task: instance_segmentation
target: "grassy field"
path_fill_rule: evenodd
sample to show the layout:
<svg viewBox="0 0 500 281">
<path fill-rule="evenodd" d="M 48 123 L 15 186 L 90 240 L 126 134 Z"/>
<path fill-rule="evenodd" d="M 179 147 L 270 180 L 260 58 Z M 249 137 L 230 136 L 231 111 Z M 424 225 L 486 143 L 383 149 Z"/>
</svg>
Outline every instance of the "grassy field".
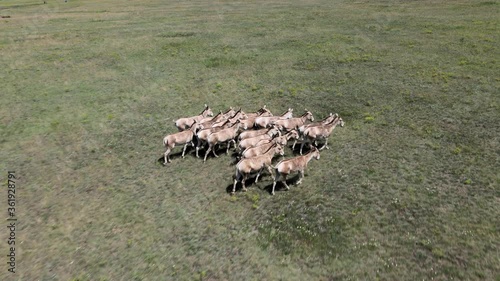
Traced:
<svg viewBox="0 0 500 281">
<path fill-rule="evenodd" d="M 4 184 L 8 169 L 17 174 L 17 274 L 7 273 L 7 222 L 2 223 L 0 280 L 500 280 L 500 150 L 499 1 L 402 1 L 388 0 L 366 1 L 328 0 L 294 1 L 275 0 L 227 1 L 129 1 L 107 0 L 71 1 L 0 0 L 1 161 L 0 166 Z M 229 195 L 234 169 L 232 157 L 210 158 L 205 165 L 191 153 L 181 160 L 176 147 L 172 164 L 164 168 L 158 161 L 163 154 L 162 137 L 176 131 L 172 119 L 200 113 L 205 102 L 217 111 L 233 106 L 253 112 L 265 104 L 275 115 L 291 107 L 298 116 L 306 107 L 319 119 L 332 112 L 341 114 L 347 126 L 336 129 L 319 161 L 311 162 L 302 185 L 270 195 L 271 179 L 267 174 L 247 191 Z M 6 188 L 2 189 L 0 208 L 6 218 Z"/>
</svg>

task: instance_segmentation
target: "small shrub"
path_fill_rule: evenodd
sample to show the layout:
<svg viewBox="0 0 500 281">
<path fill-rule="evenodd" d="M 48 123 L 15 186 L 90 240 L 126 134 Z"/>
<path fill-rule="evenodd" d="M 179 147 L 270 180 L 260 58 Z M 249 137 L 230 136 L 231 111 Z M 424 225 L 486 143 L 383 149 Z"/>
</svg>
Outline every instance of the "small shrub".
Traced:
<svg viewBox="0 0 500 281">
<path fill-rule="evenodd" d="M 366 116 L 364 119 L 366 123 L 370 123 L 374 122 L 375 118 L 372 116 Z"/>
</svg>

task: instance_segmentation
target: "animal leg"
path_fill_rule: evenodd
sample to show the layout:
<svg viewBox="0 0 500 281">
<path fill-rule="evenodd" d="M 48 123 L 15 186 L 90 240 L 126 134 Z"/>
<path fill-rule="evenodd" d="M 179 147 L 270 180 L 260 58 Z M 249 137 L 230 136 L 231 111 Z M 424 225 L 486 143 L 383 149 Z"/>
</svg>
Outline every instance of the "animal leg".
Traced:
<svg viewBox="0 0 500 281">
<path fill-rule="evenodd" d="M 292 150 L 296 149 L 295 148 L 296 142 L 297 144 L 297 139 L 295 139 L 293 145 L 292 146 Z"/>
<path fill-rule="evenodd" d="M 299 179 L 296 184 L 298 185 L 301 184 L 304 177 L 304 171 L 299 171 Z"/>
<path fill-rule="evenodd" d="M 216 142 L 213 146 L 212 153 L 213 151 L 214 156 L 218 158 L 219 157 L 216 153 L 216 147 L 217 143 Z"/>
<path fill-rule="evenodd" d="M 187 142 L 184 146 L 182 154 L 182 158 L 186 157 L 185 156 L 185 152 L 188 145 L 188 144 Z"/>
<path fill-rule="evenodd" d="M 232 193 L 233 195 L 235 192 L 235 191 L 237 183 L 241 177 L 240 174 L 241 173 L 237 173 L 234 179 L 234 181 Z"/>
<path fill-rule="evenodd" d="M 242 182 L 241 180 L 242 184 L 242 191 L 245 192 L 247 191 L 247 189 L 245 185 L 245 183 L 247 179 L 248 175 L 246 173 L 243 177 Z"/>
<path fill-rule="evenodd" d="M 321 150 L 325 148 L 325 146 L 328 150 L 329 149 L 328 144 L 327 146 L 328 140 L 329 139 L 325 139 L 325 144 L 318 150 Z"/>
<path fill-rule="evenodd" d="M 213 147 L 209 145 L 209 146 L 205 154 L 204 159 L 203 161 L 206 162 L 207 157 L 212 148 Z"/>
<path fill-rule="evenodd" d="M 226 154 L 230 153 L 229 152 L 231 142 L 234 142 L 235 143 L 234 139 L 233 139 L 229 141 L 227 145 Z"/>
<path fill-rule="evenodd" d="M 301 145 L 300 150 L 300 155 L 304 154 L 303 153 L 303 149 L 304 145 L 309 141 L 305 140 L 304 140 Z"/>
<path fill-rule="evenodd" d="M 274 181 L 273 183 L 271 195 L 274 195 L 275 187 L 278 180 L 279 182 L 280 177 L 280 173 L 276 170 L 276 178 L 275 176 Z"/>
<path fill-rule="evenodd" d="M 258 172 L 256 177 L 255 182 L 256 184 L 258 181 L 258 179 L 263 169 L 262 167 Z"/>
<path fill-rule="evenodd" d="M 162 164 L 166 165 L 169 161 L 170 163 L 169 158 L 169 154 L 171 150 L 168 146 L 167 149 L 164 155 L 164 163 Z"/>
<path fill-rule="evenodd" d="M 273 172 L 271 166 L 267 166 L 267 170 L 268 170 L 273 180 L 274 182 L 275 180 L 275 176 L 274 178 Z"/>
<path fill-rule="evenodd" d="M 282 174 L 282 181 L 288 191 L 290 189 L 286 182 L 286 177 L 287 179 L 288 174 Z"/>
</svg>

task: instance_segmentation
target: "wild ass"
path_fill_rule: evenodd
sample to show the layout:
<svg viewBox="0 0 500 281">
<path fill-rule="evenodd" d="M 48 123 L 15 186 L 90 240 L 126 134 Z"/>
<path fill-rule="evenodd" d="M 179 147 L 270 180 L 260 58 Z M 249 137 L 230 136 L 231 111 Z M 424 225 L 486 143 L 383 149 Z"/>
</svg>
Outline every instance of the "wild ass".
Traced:
<svg viewBox="0 0 500 281">
<path fill-rule="evenodd" d="M 338 115 L 334 120 L 329 123 L 324 125 L 307 128 L 304 132 L 304 140 L 301 145 L 300 152 L 301 156 L 303 147 L 306 143 L 310 143 L 315 142 L 320 139 L 325 139 L 325 144 L 318 150 L 321 150 L 325 148 L 330 149 L 327 145 L 328 141 L 328 138 L 331 134 L 333 130 L 339 123 L 342 128 L 344 125 L 344 121 Z"/>
<path fill-rule="evenodd" d="M 254 113 L 247 113 L 248 118 L 255 118 L 259 116 L 273 116 L 273 115 L 266 107 L 266 105 L 263 106 L 263 107 L 256 112 Z M 267 115 L 262 115 L 265 114 Z"/>
<path fill-rule="evenodd" d="M 282 147 L 286 146 L 287 142 L 286 136 L 280 136 L 282 137 L 277 137 L 267 142 L 257 146 L 248 148 L 243 151 L 241 155 L 241 158 L 249 158 L 258 156 L 263 154 L 271 148 L 272 146 L 277 145 L 282 146 Z"/>
<path fill-rule="evenodd" d="M 339 114 L 335 114 L 331 113 L 329 115 L 322 120 L 320 121 L 307 124 L 303 125 L 298 127 L 298 132 L 300 136 L 302 136 L 305 129 L 310 128 L 308 127 L 321 126 L 327 124 L 334 120 L 338 115 Z"/>
<path fill-rule="evenodd" d="M 293 129 L 297 129 L 299 127 L 304 125 L 307 120 L 314 121 L 314 119 L 313 115 L 310 111 L 306 110 L 304 114 L 300 117 L 287 119 L 282 119 L 276 120 L 271 122 L 271 124 L 281 126 L 284 130 L 289 131 Z"/>
<path fill-rule="evenodd" d="M 257 117 L 255 121 L 255 125 L 264 128 L 268 127 L 273 121 L 281 119 L 289 119 L 293 117 L 293 109 L 290 108 L 280 116 L 259 117 Z"/>
<path fill-rule="evenodd" d="M 223 114 L 221 110 L 216 116 L 212 117 L 203 118 L 199 123 L 205 128 L 211 127 L 212 125 L 217 123 L 219 122 L 223 122 L 227 120 Z"/>
<path fill-rule="evenodd" d="M 298 172 L 300 176 L 299 181 L 295 184 L 301 184 L 304 177 L 304 172 L 307 167 L 307 165 L 312 158 L 320 159 L 320 155 L 319 151 L 315 146 L 307 154 L 302 156 L 298 156 L 293 158 L 280 161 L 275 167 L 276 173 L 274 180 L 271 194 L 274 195 L 275 187 L 278 181 L 283 182 L 288 191 L 289 187 L 286 182 L 286 178 L 290 173 L 294 172 Z"/>
<path fill-rule="evenodd" d="M 169 155 L 172 150 L 177 144 L 179 145 L 184 144 L 184 146 L 182 154 L 182 158 L 184 158 L 186 149 L 188 144 L 194 146 L 193 139 L 195 135 L 197 130 L 203 127 L 195 121 L 190 129 L 165 136 L 163 140 L 163 143 L 166 149 L 164 156 L 164 165 L 171 161 Z"/>
<path fill-rule="evenodd" d="M 296 142 L 297 144 L 298 139 L 303 139 L 303 134 L 305 130 L 306 129 L 310 127 L 319 126 L 327 124 L 334 120 L 338 115 L 339 114 L 335 114 L 331 113 L 329 115 L 322 120 L 317 122 L 311 123 L 298 127 L 297 130 L 299 134 L 299 138 L 295 140 L 292 146 L 292 150 L 296 149 L 295 148 Z"/>
<path fill-rule="evenodd" d="M 243 124 L 248 128 L 252 128 L 255 126 L 255 122 L 258 117 L 269 117 L 274 115 L 268 110 L 260 112 L 258 112 L 256 116 L 255 114 L 257 113 L 247 113 L 247 119 L 242 120 L 242 124 Z"/>
<path fill-rule="evenodd" d="M 237 120 L 243 120 L 248 118 L 246 113 L 243 112 L 240 107 L 240 109 L 239 110 L 235 112 L 232 116 L 227 119 L 231 120 L 233 123 Z"/>
<path fill-rule="evenodd" d="M 206 162 L 206 159 L 210 151 L 212 151 L 215 157 L 219 157 L 215 151 L 215 146 L 219 143 L 228 142 L 226 152 L 227 155 L 230 147 L 230 144 L 232 141 L 235 147 L 236 143 L 235 139 L 241 126 L 239 119 L 230 127 L 213 133 L 208 136 L 207 141 L 209 146 L 205 154 L 203 162 Z"/>
<path fill-rule="evenodd" d="M 241 151 L 245 150 L 245 149 L 256 145 L 259 141 L 264 140 L 271 140 L 274 136 L 278 135 L 281 136 L 281 135 L 280 131 L 276 128 L 271 128 L 267 133 L 250 138 L 245 139 L 239 142 L 238 146 L 240 150 Z"/>
<path fill-rule="evenodd" d="M 246 139 L 255 137 L 261 135 L 266 134 L 271 130 L 277 130 L 279 129 L 275 126 L 272 127 L 255 130 L 251 130 L 243 132 L 238 137 L 240 141 Z"/>
<path fill-rule="evenodd" d="M 204 109 L 199 115 L 191 117 L 183 118 L 181 118 L 175 121 L 175 126 L 180 130 L 178 131 L 182 131 L 188 128 L 192 127 L 192 126 L 195 122 L 199 123 L 202 119 L 209 116 L 213 116 L 213 113 L 211 109 L 205 103 L 204 108 Z"/>
<path fill-rule="evenodd" d="M 291 131 L 287 133 L 284 135 L 270 139 L 265 138 L 261 140 L 260 140 L 255 144 L 245 149 L 242 153 L 243 156 L 245 152 L 245 151 L 260 147 L 260 146 L 267 145 L 270 143 L 279 143 L 285 146 L 289 140 L 293 138 L 295 139 L 299 136 L 296 130 L 291 130 Z M 249 157 L 244 157 L 247 158 Z"/>
<path fill-rule="evenodd" d="M 224 113 L 223 112 L 224 118 L 225 116 L 227 120 L 228 119 L 232 117 L 236 112 L 233 108 L 234 107 L 229 107 L 229 110 Z"/>
<path fill-rule="evenodd" d="M 230 120 L 226 120 L 223 122 L 219 122 L 222 124 L 214 124 L 213 127 L 210 127 L 199 130 L 196 135 L 197 136 L 196 155 L 199 159 L 199 155 L 198 153 L 199 149 L 207 143 L 209 135 L 213 133 L 218 132 L 223 129 L 227 128 L 233 125 L 233 124 Z"/>
<path fill-rule="evenodd" d="M 236 186 L 238 182 L 242 182 L 242 190 L 246 191 L 245 181 L 246 181 L 250 173 L 254 172 L 258 172 L 255 180 L 256 184 L 260 175 L 264 168 L 267 168 L 274 180 L 271 167 L 272 159 L 276 153 L 277 154 L 284 155 L 284 151 L 282 147 L 278 145 L 275 145 L 270 148 L 262 155 L 257 156 L 252 158 L 248 158 L 240 160 L 236 165 L 236 170 L 233 187 L 232 194 L 236 193 L 235 192 Z"/>
</svg>

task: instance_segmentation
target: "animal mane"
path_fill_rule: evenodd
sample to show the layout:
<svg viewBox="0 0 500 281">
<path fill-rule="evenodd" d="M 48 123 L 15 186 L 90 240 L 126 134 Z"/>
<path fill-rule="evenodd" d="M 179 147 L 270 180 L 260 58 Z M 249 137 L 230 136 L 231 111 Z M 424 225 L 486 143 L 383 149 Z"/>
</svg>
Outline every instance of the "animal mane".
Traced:
<svg viewBox="0 0 500 281">
<path fill-rule="evenodd" d="M 270 150 L 277 146 L 277 144 L 275 143 L 267 149 L 263 154 L 267 154 Z"/>
<path fill-rule="evenodd" d="M 202 113 L 206 111 L 209 109 L 209 106 L 205 104 L 205 106 L 201 113 L 200 114 L 200 115 L 204 114 Z"/>
<path fill-rule="evenodd" d="M 290 108 L 288 109 L 282 114 L 280 115 L 282 116 L 288 113 L 289 111 L 290 113 Z"/>
</svg>

